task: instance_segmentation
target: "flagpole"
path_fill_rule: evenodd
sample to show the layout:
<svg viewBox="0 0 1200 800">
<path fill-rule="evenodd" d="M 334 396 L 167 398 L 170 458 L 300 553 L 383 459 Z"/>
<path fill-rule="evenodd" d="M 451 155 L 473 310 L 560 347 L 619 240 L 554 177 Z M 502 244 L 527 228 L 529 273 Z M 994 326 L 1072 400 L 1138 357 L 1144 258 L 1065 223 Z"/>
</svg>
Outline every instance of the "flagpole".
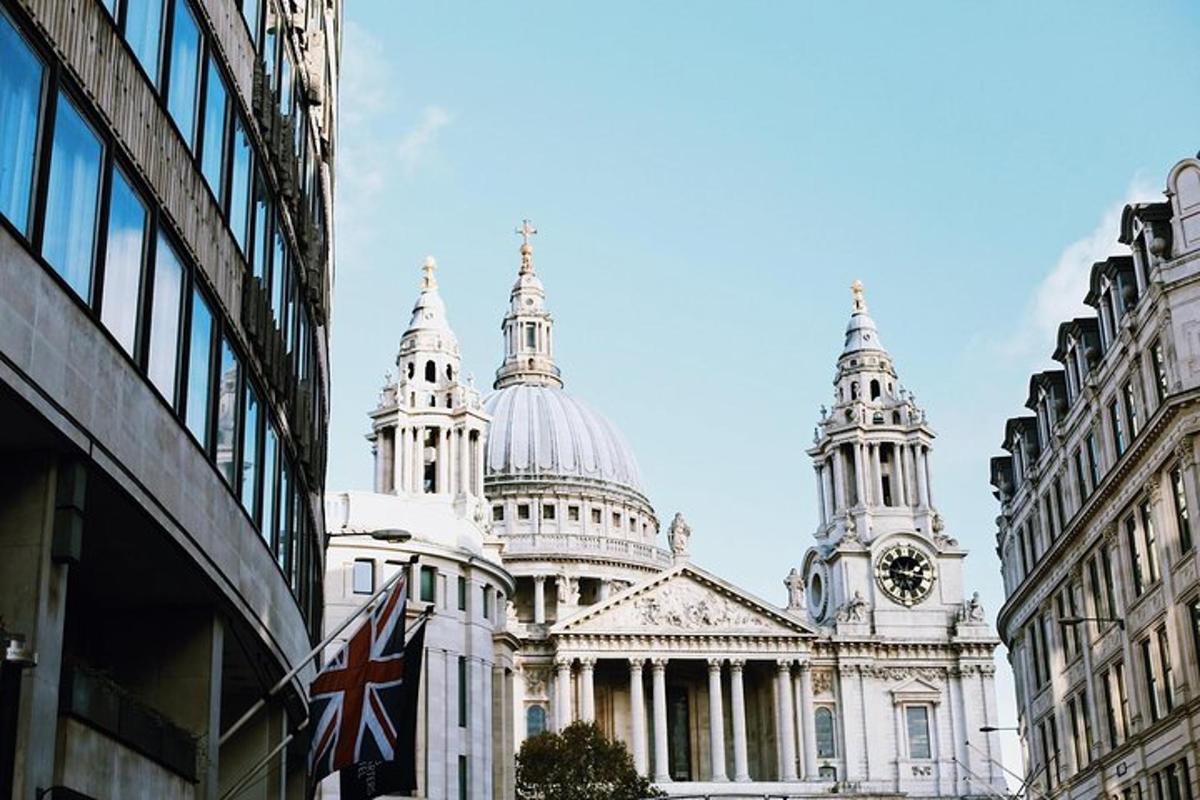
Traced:
<svg viewBox="0 0 1200 800">
<path fill-rule="evenodd" d="M 406 570 L 401 569 L 383 583 L 378 590 L 330 633 L 290 670 L 261 698 L 253 705 L 228 729 L 220 737 L 218 745 L 223 745 L 261 710 L 265 707 L 268 701 L 283 688 L 363 613 L 367 610 L 399 580 L 405 576 Z M 419 560 L 419 554 L 413 554 L 407 563 L 411 566 Z"/>
<path fill-rule="evenodd" d="M 229 800 L 248 788 L 250 779 L 256 775 L 292 741 L 298 733 L 308 725 L 310 718 L 306 717 L 296 729 L 290 733 L 274 748 L 244 774 L 226 793 L 221 796 L 220 800 Z M 420 625 L 426 622 L 432 615 L 435 609 L 435 604 L 429 604 L 405 630 L 405 639 Z"/>
</svg>

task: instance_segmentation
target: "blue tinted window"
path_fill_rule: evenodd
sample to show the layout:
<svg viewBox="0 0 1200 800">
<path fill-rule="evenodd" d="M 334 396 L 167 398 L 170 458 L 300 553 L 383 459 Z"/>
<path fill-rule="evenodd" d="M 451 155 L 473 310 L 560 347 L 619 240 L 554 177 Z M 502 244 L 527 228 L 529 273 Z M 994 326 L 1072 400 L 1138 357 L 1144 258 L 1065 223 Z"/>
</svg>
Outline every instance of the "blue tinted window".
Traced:
<svg viewBox="0 0 1200 800">
<path fill-rule="evenodd" d="M 150 338 L 147 369 L 150 379 L 168 401 L 174 402 L 174 391 L 178 358 L 179 318 L 181 304 L 183 277 L 183 267 L 177 255 L 164 236 L 160 232 L 157 245 L 150 328 Z"/>
<path fill-rule="evenodd" d="M 276 466 L 278 446 L 278 437 L 272 424 L 266 419 L 265 424 L 265 441 L 263 457 L 262 507 L 261 534 L 266 543 L 271 546 L 273 542 L 275 518 L 275 510 Z"/>
<path fill-rule="evenodd" d="M 0 9 L 0 211 L 17 229 L 28 235 L 36 147 L 38 138 L 44 66 L 13 25 L 7 15 Z"/>
<path fill-rule="evenodd" d="M 176 0 L 172 36 L 170 79 L 168 109 L 189 147 L 195 147 L 195 122 L 198 78 L 199 72 L 200 37 L 198 27 L 186 0 Z"/>
<path fill-rule="evenodd" d="M 238 394 L 240 365 L 229 341 L 224 339 L 220 353 L 217 417 L 217 444 L 216 461 L 219 470 L 231 486 L 236 484 L 236 453 L 239 401 Z"/>
<path fill-rule="evenodd" d="M 281 457 L 279 475 L 278 507 L 277 514 L 279 535 L 277 540 L 276 555 L 277 563 L 286 575 L 289 570 L 292 542 L 291 531 L 290 476 L 287 462 Z"/>
<path fill-rule="evenodd" d="M 286 264 L 284 253 L 284 238 L 278 215 L 276 215 L 274 222 L 274 242 L 272 262 L 271 287 L 271 307 L 274 319 L 282 328 L 283 316 L 283 294 L 285 283 Z"/>
<path fill-rule="evenodd" d="M 242 13 L 250 32 L 251 40 L 257 42 L 259 23 L 259 4 L 258 0 L 243 0 L 242 7 Z"/>
<path fill-rule="evenodd" d="M 56 114 L 43 239 L 43 256 L 82 298 L 90 300 L 98 198 L 103 148 L 95 133 L 65 95 L 60 94 Z"/>
<path fill-rule="evenodd" d="M 146 206 L 129 184 L 119 168 L 114 167 L 111 184 L 106 252 L 101 305 L 101 321 L 130 355 L 135 354 L 135 348 L 148 215 Z"/>
<path fill-rule="evenodd" d="M 267 265 L 269 254 L 270 233 L 268 228 L 269 210 L 269 196 L 266 184 L 261 174 L 257 174 L 255 184 L 254 223 L 254 241 L 250 255 L 253 275 L 266 281 Z"/>
<path fill-rule="evenodd" d="M 539 705 L 532 705 L 527 710 L 527 737 L 532 737 L 542 733 L 546 730 L 546 712 L 544 707 Z"/>
<path fill-rule="evenodd" d="M 224 201 L 224 166 L 225 136 L 227 113 L 227 91 L 222 77 L 214 59 L 210 56 L 208 66 L 204 120 L 203 149 L 201 163 L 202 172 L 219 203 Z"/>
<path fill-rule="evenodd" d="M 291 113 L 292 107 L 292 71 L 290 59 L 285 48 L 281 61 L 279 93 L 280 103 L 280 111 L 285 116 Z"/>
<path fill-rule="evenodd" d="M 229 220 L 230 226 L 236 240 L 245 254 L 249 213 L 251 164 L 251 147 L 240 118 L 234 117 L 233 158 Z"/>
<path fill-rule="evenodd" d="M 244 397 L 244 410 L 243 457 L 241 499 L 243 506 L 257 523 L 259 517 L 259 504 L 257 495 L 258 475 L 260 470 L 259 457 L 259 402 L 253 386 L 247 381 Z"/>
<path fill-rule="evenodd" d="M 125 27 L 125 38 L 152 82 L 157 84 L 159 76 L 160 48 L 163 13 L 163 0 L 126 0 Z"/>
<path fill-rule="evenodd" d="M 837 750 L 836 746 L 834 718 L 831 709 L 822 707 L 816 710 L 814 722 L 817 756 L 823 758 L 835 758 Z"/>
<path fill-rule="evenodd" d="M 193 294 L 188 368 L 186 422 L 188 427 L 203 446 L 207 448 L 209 425 L 209 404 L 211 376 L 213 334 L 213 315 L 199 290 L 195 290 Z"/>
</svg>

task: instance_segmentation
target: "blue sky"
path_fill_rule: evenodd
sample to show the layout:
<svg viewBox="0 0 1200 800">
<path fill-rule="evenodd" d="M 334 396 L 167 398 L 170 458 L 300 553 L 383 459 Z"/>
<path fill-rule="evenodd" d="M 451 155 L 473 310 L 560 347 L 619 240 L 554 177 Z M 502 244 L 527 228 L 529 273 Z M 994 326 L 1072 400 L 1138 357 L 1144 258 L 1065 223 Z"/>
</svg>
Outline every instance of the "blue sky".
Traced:
<svg viewBox="0 0 1200 800">
<path fill-rule="evenodd" d="M 1124 201 L 1159 197 L 1169 166 L 1200 148 L 1198 7 L 1180 0 L 1153 3 L 577 3 L 461 4 L 347 0 L 341 94 L 330 489 L 368 488 L 371 478 L 365 411 L 373 405 L 416 296 L 421 259 L 432 253 L 468 370 L 486 387 L 500 358 L 500 322 L 519 261 L 513 227 L 527 216 L 539 227 L 535 259 L 557 321 L 555 346 L 568 388 L 618 423 L 635 446 L 648 494 L 663 520 L 682 510 L 693 527 L 693 560 L 769 600 L 784 602 L 783 576 L 808 548 L 817 517 L 813 470 L 805 454 L 821 404 L 830 402 L 834 364 L 850 309 L 849 283 L 862 278 L 884 342 L 938 432 L 933 491 L 951 534 L 973 549 L 966 576 L 992 615 L 1002 602 L 987 463 L 998 447 L 1005 418 L 1021 412 L 1030 372 L 1046 363 L 1054 328 L 1079 308 L 1091 262 L 1117 250 L 1115 220 Z M 998 689 L 1005 719 L 1016 719 L 1007 678 Z"/>
</svg>

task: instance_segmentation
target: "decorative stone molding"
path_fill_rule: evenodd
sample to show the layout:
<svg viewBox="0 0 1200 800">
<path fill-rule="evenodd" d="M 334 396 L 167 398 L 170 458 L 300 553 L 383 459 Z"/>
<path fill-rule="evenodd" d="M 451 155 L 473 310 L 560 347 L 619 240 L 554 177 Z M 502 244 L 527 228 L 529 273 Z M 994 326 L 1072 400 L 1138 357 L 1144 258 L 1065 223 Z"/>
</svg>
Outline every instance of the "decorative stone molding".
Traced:
<svg viewBox="0 0 1200 800">
<path fill-rule="evenodd" d="M 833 675 L 832 671 L 825 669 L 818 669 L 813 671 L 812 677 L 813 695 L 822 695 L 832 693 L 833 685 Z"/>
<path fill-rule="evenodd" d="M 669 661 L 669 658 L 658 657 L 650 659 L 651 665 L 653 671 L 664 671 Z"/>
<path fill-rule="evenodd" d="M 1180 468 L 1187 469 L 1193 466 L 1195 460 L 1194 453 L 1194 437 L 1190 435 L 1185 435 L 1175 449 L 1175 455 L 1179 462 Z"/>
<path fill-rule="evenodd" d="M 731 672 L 741 672 L 744 668 L 746 661 L 745 659 L 734 659 L 730 658 L 729 663 Z"/>
<path fill-rule="evenodd" d="M 863 623 L 868 621 L 869 604 L 859 590 L 855 590 L 854 595 L 836 612 L 836 622 Z"/>
<path fill-rule="evenodd" d="M 710 672 L 718 672 L 722 669 L 725 659 L 718 657 L 716 658 L 711 658 L 707 659 L 708 668 Z"/>
<path fill-rule="evenodd" d="M 523 669 L 526 691 L 526 695 L 532 698 L 547 698 L 547 690 L 548 676 L 547 671 L 539 668 L 527 668 Z"/>
<path fill-rule="evenodd" d="M 945 674 L 943 669 L 905 666 L 873 666 L 864 668 L 864 674 L 877 679 L 889 681 L 906 681 L 914 679 L 919 679 L 929 683 L 935 683 L 941 681 Z"/>
<path fill-rule="evenodd" d="M 1144 486 L 1144 492 L 1151 505 L 1157 505 L 1160 501 L 1162 489 L 1161 488 L 1161 476 L 1155 471 L 1147 480 Z"/>
</svg>

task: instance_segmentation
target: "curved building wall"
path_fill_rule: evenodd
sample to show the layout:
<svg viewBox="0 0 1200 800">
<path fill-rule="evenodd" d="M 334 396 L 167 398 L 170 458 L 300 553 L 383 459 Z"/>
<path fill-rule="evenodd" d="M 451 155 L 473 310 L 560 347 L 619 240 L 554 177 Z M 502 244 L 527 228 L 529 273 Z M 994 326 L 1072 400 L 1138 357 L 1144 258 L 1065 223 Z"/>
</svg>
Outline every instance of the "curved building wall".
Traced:
<svg viewBox="0 0 1200 800">
<path fill-rule="evenodd" d="M 161 0 L 0 0 L 0 413 L 0 585 L 22 589 L 0 593 L 1 638 L 22 637 L 37 664 L 21 672 L 14 797 L 33 797 L 37 787 L 65 786 L 86 797 L 219 797 L 304 718 L 306 672 L 223 747 L 219 734 L 309 649 L 321 624 L 328 303 L 331 274 L 332 166 L 339 3 L 322 0 Z M 303 736 L 266 766 L 268 778 L 244 796 L 278 796 L 303 791 Z"/>
</svg>

